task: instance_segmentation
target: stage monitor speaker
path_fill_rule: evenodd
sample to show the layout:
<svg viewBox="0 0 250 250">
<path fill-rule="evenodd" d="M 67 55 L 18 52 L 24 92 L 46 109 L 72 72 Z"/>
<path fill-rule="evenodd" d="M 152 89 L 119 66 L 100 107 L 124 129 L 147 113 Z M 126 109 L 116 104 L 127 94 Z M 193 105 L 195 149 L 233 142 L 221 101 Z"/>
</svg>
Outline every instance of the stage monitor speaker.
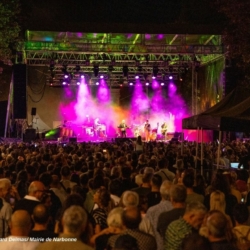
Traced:
<svg viewBox="0 0 250 250">
<path fill-rule="evenodd" d="M 36 140 L 36 130 L 34 129 L 27 129 L 26 128 L 25 133 L 23 136 L 23 141 L 26 142 L 31 142 Z"/>
<path fill-rule="evenodd" d="M 36 116 L 36 108 L 32 107 L 31 112 L 31 116 Z"/>
<path fill-rule="evenodd" d="M 26 119 L 27 115 L 27 101 L 26 94 L 27 96 L 26 89 L 26 65 L 24 64 L 15 64 L 13 67 L 13 113 L 14 119 Z"/>
<path fill-rule="evenodd" d="M 75 143 L 77 142 L 77 138 L 75 137 L 70 137 L 69 140 L 70 141 L 68 142 Z"/>
<path fill-rule="evenodd" d="M 132 140 L 132 141 L 136 141 L 136 138 L 134 137 L 127 138 L 129 137 L 125 138 L 123 138 L 117 137 L 119 138 L 115 138 L 115 142 L 117 143 L 121 143 L 128 142 Z"/>
</svg>

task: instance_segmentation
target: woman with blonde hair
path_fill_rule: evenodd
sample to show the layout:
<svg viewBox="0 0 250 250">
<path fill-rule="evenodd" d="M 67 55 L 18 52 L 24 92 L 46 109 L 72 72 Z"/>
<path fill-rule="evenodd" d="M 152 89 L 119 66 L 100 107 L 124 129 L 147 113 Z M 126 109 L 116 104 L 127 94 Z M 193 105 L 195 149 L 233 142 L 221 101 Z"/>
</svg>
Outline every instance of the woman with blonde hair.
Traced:
<svg viewBox="0 0 250 250">
<path fill-rule="evenodd" d="M 225 215 L 228 220 L 228 229 L 230 229 L 230 231 L 233 227 L 232 221 L 229 215 L 227 215 L 225 211 L 226 211 L 226 205 L 225 194 L 222 192 L 218 190 L 212 192 L 210 196 L 210 211 L 212 211 L 216 210 L 221 212 Z M 228 238 L 232 238 L 232 236 L 231 234 L 226 236 L 228 236 Z"/>
</svg>

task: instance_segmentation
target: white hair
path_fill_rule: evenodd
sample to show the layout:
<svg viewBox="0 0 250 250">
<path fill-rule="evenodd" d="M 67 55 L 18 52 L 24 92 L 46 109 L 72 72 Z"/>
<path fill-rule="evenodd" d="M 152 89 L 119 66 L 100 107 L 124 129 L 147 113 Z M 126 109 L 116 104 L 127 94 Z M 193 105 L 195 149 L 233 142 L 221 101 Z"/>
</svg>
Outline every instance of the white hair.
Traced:
<svg viewBox="0 0 250 250">
<path fill-rule="evenodd" d="M 137 207 L 139 204 L 139 197 L 137 193 L 132 191 L 125 191 L 122 196 L 122 202 L 125 207 L 130 207 L 132 206 Z"/>
<path fill-rule="evenodd" d="M 108 215 L 107 220 L 108 227 L 109 226 L 117 228 L 121 228 L 123 224 L 122 220 L 123 208 L 119 207 L 112 209 Z"/>
</svg>

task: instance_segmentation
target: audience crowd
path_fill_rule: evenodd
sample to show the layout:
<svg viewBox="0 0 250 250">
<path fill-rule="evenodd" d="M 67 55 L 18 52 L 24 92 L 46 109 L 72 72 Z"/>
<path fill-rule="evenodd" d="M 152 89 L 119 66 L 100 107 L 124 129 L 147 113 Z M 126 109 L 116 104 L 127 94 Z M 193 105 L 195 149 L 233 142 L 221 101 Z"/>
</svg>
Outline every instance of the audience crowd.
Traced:
<svg viewBox="0 0 250 250">
<path fill-rule="evenodd" d="M 221 151 L 218 158 L 218 143 L 204 143 L 203 147 L 192 142 L 153 142 L 143 143 L 140 138 L 135 142 L 131 141 L 66 143 L 39 142 L 32 144 L 20 142 L 0 143 L 0 249 L 10 249 L 43 250 L 56 249 L 87 250 L 91 249 L 102 250 L 108 249 L 157 250 L 201 249 L 206 250 L 241 250 L 250 249 L 250 222 L 249 218 L 250 198 L 249 178 L 250 162 L 250 141 L 239 141 L 225 142 L 220 145 Z M 231 168 L 230 162 L 238 162 L 238 168 Z M 200 157 L 202 148 L 204 157 L 202 163 Z"/>
</svg>

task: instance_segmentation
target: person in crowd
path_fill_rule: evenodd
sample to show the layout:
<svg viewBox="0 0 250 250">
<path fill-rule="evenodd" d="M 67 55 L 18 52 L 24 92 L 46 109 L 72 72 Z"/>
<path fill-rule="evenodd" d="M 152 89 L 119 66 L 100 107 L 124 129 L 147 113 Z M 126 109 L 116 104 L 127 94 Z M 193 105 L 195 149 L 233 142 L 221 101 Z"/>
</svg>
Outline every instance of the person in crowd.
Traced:
<svg viewBox="0 0 250 250">
<path fill-rule="evenodd" d="M 207 219 L 206 225 L 208 230 L 208 238 L 211 244 L 211 246 L 212 250 L 222 249 L 233 250 L 237 250 L 237 249 L 236 245 L 231 242 L 227 240 L 226 235 L 228 227 L 228 220 L 225 215 L 221 212 L 216 210 L 212 213 L 211 214 Z"/>
<path fill-rule="evenodd" d="M 43 240 L 42 242 L 45 242 L 47 237 L 53 238 L 58 236 L 59 235 L 53 232 L 48 230 L 48 225 L 50 218 L 51 220 L 49 210 L 45 205 L 41 204 L 40 204 L 36 206 L 33 211 L 32 217 L 34 224 L 34 226 L 29 234 L 29 237 L 40 238 L 44 239 Z"/>
<path fill-rule="evenodd" d="M 31 183 L 28 189 L 28 194 L 21 199 L 16 202 L 13 211 L 20 210 L 24 210 L 28 211 L 28 212 L 31 216 L 36 205 L 40 204 L 42 197 L 45 191 L 45 187 L 42 182 L 38 181 L 35 181 Z"/>
<path fill-rule="evenodd" d="M 211 247 L 209 240 L 207 238 L 196 233 L 193 233 L 189 235 L 182 241 L 181 248 L 179 249 L 184 250 L 198 249 L 201 250 L 212 250 Z"/>
<path fill-rule="evenodd" d="M 186 202 L 187 204 L 194 201 L 198 201 L 202 203 L 204 202 L 204 196 L 201 195 L 194 192 L 193 188 L 194 184 L 194 174 L 192 173 L 188 173 L 186 174 L 185 174 L 182 181 L 184 186 L 186 187 L 187 195 Z"/>
<path fill-rule="evenodd" d="M 158 161 L 158 165 L 159 171 L 158 171 L 154 174 L 160 175 L 162 180 L 162 181 L 167 180 L 172 182 L 174 180 L 175 176 L 175 174 L 168 169 L 168 160 L 167 160 L 164 158 L 163 158 Z"/>
<path fill-rule="evenodd" d="M 250 227 L 247 223 L 249 215 L 249 212 L 247 207 L 246 204 L 238 204 L 234 207 L 233 212 L 233 216 L 235 223 L 235 227 L 233 228 L 233 232 L 238 242 L 239 248 L 241 248 L 241 246 L 248 246 L 249 249 L 250 247 Z"/>
<path fill-rule="evenodd" d="M 37 250 L 52 250 L 56 249 L 69 250 L 75 249 L 73 250 L 93 250 L 93 248 L 92 248 L 81 241 L 80 238 L 81 234 L 85 231 L 87 223 L 87 214 L 84 209 L 80 206 L 73 205 L 64 211 L 62 219 L 63 229 L 63 233 L 59 235 L 59 239 L 62 238 L 72 239 L 66 241 L 60 240 L 56 241 L 46 242 L 42 244 L 37 247 Z"/>
<path fill-rule="evenodd" d="M 135 238 L 137 241 L 138 246 L 139 250 L 149 250 L 156 249 L 156 242 L 155 238 L 151 235 L 143 232 L 139 230 L 139 225 L 141 221 L 141 215 L 140 211 L 137 207 L 133 206 L 135 207 L 128 207 L 123 211 L 122 218 L 123 225 L 125 229 L 123 233 L 120 234 L 123 235 L 129 235 Z M 110 237 L 108 241 L 108 245 L 113 248 L 115 247 L 116 243 L 116 241 L 120 235 L 115 235 Z"/>
<path fill-rule="evenodd" d="M 158 175 L 153 175 L 152 179 L 151 180 L 151 191 L 147 196 L 148 205 L 148 209 L 151 207 L 156 205 L 159 204 L 162 199 L 161 193 L 160 192 L 160 188 L 162 184 L 162 180 L 160 176 Z"/>
<path fill-rule="evenodd" d="M 1 217 L 0 224 L 0 237 L 3 238 L 7 237 L 9 234 L 9 225 L 11 218 L 12 212 L 12 208 L 11 206 L 5 199 L 11 188 L 11 184 L 10 180 L 6 178 L 2 178 L 1 180 L 0 178 L 0 219 Z"/>
<path fill-rule="evenodd" d="M 0 241 L 0 249 L 9 250 L 23 249 L 28 250 L 36 250 L 40 243 L 39 241 L 31 241 L 29 238 L 29 234 L 32 226 L 30 214 L 25 210 L 17 210 L 12 214 L 10 224 L 10 237 L 9 235 L 6 241 Z M 27 239 L 25 240 L 22 239 Z"/>
<path fill-rule="evenodd" d="M 109 188 L 110 196 L 113 201 L 115 206 L 119 206 L 118 205 L 120 201 L 120 198 L 122 194 L 122 190 L 121 183 L 119 179 L 113 179 L 115 180 L 111 180 L 109 184 Z"/>
<path fill-rule="evenodd" d="M 71 176 L 71 172 L 69 167 L 67 166 L 63 166 L 61 169 L 61 179 L 60 184 L 67 195 L 68 194 L 69 194 L 72 187 L 77 184 L 77 183 L 70 181 Z"/>
<path fill-rule="evenodd" d="M 135 192 L 131 191 L 127 191 L 122 194 L 122 195 L 120 203 L 120 206 L 124 208 L 131 207 L 135 207 L 139 208 L 140 204 L 140 199 L 139 195 Z M 141 221 L 139 227 L 140 230 L 146 233 L 148 233 L 154 236 L 154 233 L 152 225 L 149 220 L 146 216 L 143 216 Z M 141 213 L 143 212 L 140 209 Z"/>
<path fill-rule="evenodd" d="M 176 220 L 183 216 L 185 211 L 186 205 L 185 201 L 187 196 L 185 187 L 181 185 L 172 185 L 170 188 L 169 192 L 170 196 L 170 200 L 173 208 L 172 210 L 162 212 L 159 216 L 157 224 L 157 230 L 163 239 L 164 239 L 166 230 L 169 224 L 175 220 Z"/>
<path fill-rule="evenodd" d="M 114 205 L 110 197 L 110 193 L 109 192 L 106 188 L 102 187 L 104 188 L 99 188 L 94 195 L 94 201 L 97 205 L 98 207 L 92 211 L 92 214 L 91 214 L 94 220 L 94 228 L 95 234 L 96 234 L 100 233 L 103 229 L 107 228 L 107 220 L 108 214 L 112 209 L 114 206 Z"/>
<path fill-rule="evenodd" d="M 108 240 L 110 237 L 116 234 L 121 234 L 119 233 L 123 232 L 123 227 L 122 218 L 123 208 L 119 207 L 112 209 L 108 215 L 107 219 L 107 223 L 108 227 L 103 230 L 99 233 L 94 235 L 90 240 L 91 244 L 95 245 L 95 249 L 98 250 L 105 250 L 107 246 Z"/>
<path fill-rule="evenodd" d="M 146 218 L 148 218 L 150 222 L 153 227 L 155 238 L 156 236 L 157 248 L 158 250 L 162 250 L 163 248 L 163 238 L 162 238 L 157 230 L 157 225 L 160 214 L 169 211 L 173 209 L 173 207 L 170 201 L 170 189 L 172 185 L 172 183 L 168 181 L 164 181 L 161 185 L 160 189 L 161 199 L 160 203 L 153 206 L 148 209 L 146 214 Z M 161 177 L 159 176 L 158 176 L 159 178 Z"/>
<path fill-rule="evenodd" d="M 165 234 L 164 247 L 165 250 L 171 249 L 172 250 L 176 250 L 180 249 L 182 241 L 186 236 L 190 234 L 195 230 L 199 230 L 200 226 L 201 226 L 206 213 L 206 208 L 202 203 L 198 202 L 192 202 L 188 204 L 184 213 L 183 217 L 169 224 Z"/>
</svg>

